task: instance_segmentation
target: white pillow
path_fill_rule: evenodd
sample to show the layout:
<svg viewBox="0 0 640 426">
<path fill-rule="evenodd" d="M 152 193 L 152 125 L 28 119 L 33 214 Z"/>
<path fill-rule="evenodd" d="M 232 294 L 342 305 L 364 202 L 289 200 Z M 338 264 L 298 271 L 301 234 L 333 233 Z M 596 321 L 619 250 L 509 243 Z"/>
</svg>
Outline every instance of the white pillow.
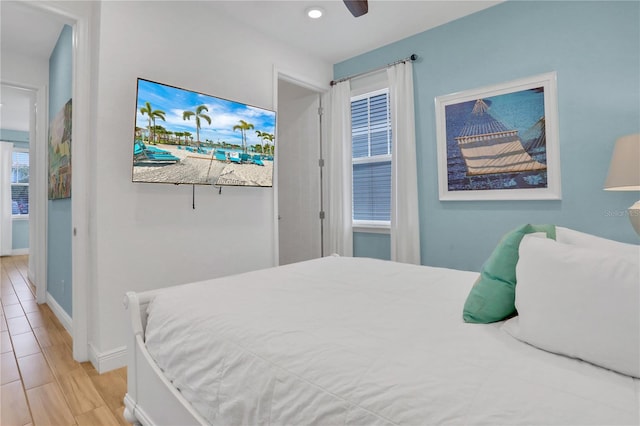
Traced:
<svg viewBox="0 0 640 426">
<path fill-rule="evenodd" d="M 637 261 L 640 256 L 639 246 L 637 245 L 624 243 L 599 237 L 593 235 L 562 227 L 556 227 L 556 241 L 562 243 L 600 250 L 621 256 L 628 257 L 632 261 Z"/>
<path fill-rule="evenodd" d="M 550 239 L 532 238 L 525 235 L 519 247 L 519 261 L 516 267 L 517 281 L 515 303 L 519 316 L 509 320 L 503 328 L 515 338 L 545 350 L 579 359 L 628 375 L 640 378 L 640 263 L 636 254 L 634 262 L 628 258 L 602 251 L 559 243 Z"/>
</svg>

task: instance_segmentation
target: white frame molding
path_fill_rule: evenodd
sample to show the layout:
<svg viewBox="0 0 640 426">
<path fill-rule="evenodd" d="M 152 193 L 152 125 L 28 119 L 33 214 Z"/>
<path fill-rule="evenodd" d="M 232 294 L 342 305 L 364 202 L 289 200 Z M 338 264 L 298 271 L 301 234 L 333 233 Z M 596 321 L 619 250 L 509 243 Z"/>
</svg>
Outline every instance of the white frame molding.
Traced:
<svg viewBox="0 0 640 426">
<path fill-rule="evenodd" d="M 555 71 L 547 73 L 466 91 L 435 97 L 438 165 L 439 199 L 443 201 L 488 200 L 561 200 L 561 189 L 558 120 L 557 85 L 557 76 Z M 525 188 L 482 190 L 471 190 L 449 191 L 448 186 L 447 144 L 445 108 L 450 105 L 490 97 L 513 93 L 540 87 L 544 88 L 544 110 L 546 141 L 547 167 L 547 188 Z"/>
<path fill-rule="evenodd" d="M 274 64 L 273 71 L 273 103 L 272 110 L 276 111 L 276 118 L 278 113 L 277 109 L 278 105 L 278 88 L 280 79 L 318 93 L 322 100 L 324 95 L 328 90 L 319 83 L 310 82 L 307 78 L 297 75 L 293 72 L 285 70 Z M 274 244 L 273 251 L 274 255 L 273 262 L 274 267 L 279 265 L 279 221 L 278 198 L 278 150 L 276 150 L 274 160 L 273 183 L 274 236 L 273 237 Z M 324 139 L 326 134 L 326 119 L 321 122 L 321 139 Z M 275 139 L 278 140 L 278 120 L 276 119 L 276 134 Z M 325 194 L 319 194 L 326 200 Z M 320 144 L 324 144 L 324 140 L 321 140 Z"/>
<path fill-rule="evenodd" d="M 386 94 L 389 100 L 389 85 L 386 72 L 380 72 L 369 77 L 368 84 L 352 90 L 351 103 L 358 100 L 367 99 L 382 94 Z M 352 219 L 352 232 L 364 233 L 387 234 L 391 234 L 391 220 L 386 221 L 382 220 L 360 220 Z M 390 153 L 371 156 L 351 158 L 352 166 L 359 164 L 368 164 L 382 162 L 393 162 L 393 158 L 391 146 L 391 139 L 388 139 Z M 389 127 L 388 132 L 391 132 L 391 122 L 389 122 Z M 371 81 L 372 77 L 376 77 L 373 83 Z M 390 113 L 390 104 L 388 106 Z M 368 132 L 370 135 L 370 128 Z"/>
<path fill-rule="evenodd" d="M 46 302 L 47 294 L 46 290 L 47 274 L 46 238 L 47 234 L 47 188 L 46 184 L 47 174 L 46 170 L 47 154 L 48 89 L 46 85 L 40 87 L 8 81 L 1 81 L 3 85 L 10 86 L 31 92 L 29 126 L 30 154 L 29 158 L 30 164 L 30 201 L 29 228 L 29 248 L 26 252 L 18 251 L 13 251 L 12 255 L 30 254 L 27 276 L 30 281 L 36 284 L 36 302 L 41 304 Z"/>
<path fill-rule="evenodd" d="M 90 271 L 89 214 L 89 199 L 88 195 L 89 177 L 90 144 L 92 140 L 90 129 L 92 113 L 91 87 L 92 67 L 90 25 L 93 18 L 94 5 L 90 2 L 78 4 L 74 2 L 69 5 L 63 1 L 42 2 L 38 1 L 25 1 L 31 6 L 54 14 L 68 20 L 73 29 L 73 83 L 72 96 L 74 107 L 72 122 L 72 158 L 73 169 L 72 180 L 72 290 L 72 316 L 73 358 L 78 361 L 89 361 L 88 340 L 88 317 Z M 44 250 L 37 255 L 46 254 L 46 225 L 47 215 L 44 215 Z M 46 173 L 44 179 L 44 190 L 46 194 Z M 46 278 L 46 258 L 43 266 Z M 42 224 L 37 225 L 40 229 Z M 46 153 L 44 158 L 46 163 Z M 46 284 L 46 280 L 41 282 Z"/>
</svg>

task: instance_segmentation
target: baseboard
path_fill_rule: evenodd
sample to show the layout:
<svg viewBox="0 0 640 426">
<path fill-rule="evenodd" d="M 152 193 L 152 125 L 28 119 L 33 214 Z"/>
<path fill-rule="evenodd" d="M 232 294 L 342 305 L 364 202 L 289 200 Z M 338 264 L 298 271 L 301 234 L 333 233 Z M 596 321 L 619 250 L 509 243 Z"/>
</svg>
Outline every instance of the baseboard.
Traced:
<svg viewBox="0 0 640 426">
<path fill-rule="evenodd" d="M 51 295 L 51 294 L 47 292 L 46 299 L 46 303 L 56 316 L 63 326 L 68 332 L 73 337 L 73 324 L 72 319 L 66 312 Z"/>
<path fill-rule="evenodd" d="M 137 405 L 136 401 L 133 400 L 131 396 L 127 393 L 124 398 L 125 410 L 124 415 L 125 419 L 133 424 L 149 425 L 154 424 L 147 414 L 143 408 Z"/>
<path fill-rule="evenodd" d="M 21 249 L 13 249 L 11 254 L 12 256 L 27 255 L 29 254 L 29 248 L 23 248 Z"/>
<path fill-rule="evenodd" d="M 104 352 L 100 352 L 89 342 L 89 359 L 99 373 L 101 374 L 108 371 L 123 367 L 127 365 L 127 350 L 126 346 L 119 347 L 115 349 Z M 49 293 L 47 293 L 46 302 L 66 330 L 73 336 L 72 319 Z"/>
<path fill-rule="evenodd" d="M 101 374 L 105 372 L 123 367 L 127 365 L 127 348 L 124 346 L 104 352 L 97 351 L 93 344 L 89 343 L 89 359 L 98 372 Z"/>
</svg>

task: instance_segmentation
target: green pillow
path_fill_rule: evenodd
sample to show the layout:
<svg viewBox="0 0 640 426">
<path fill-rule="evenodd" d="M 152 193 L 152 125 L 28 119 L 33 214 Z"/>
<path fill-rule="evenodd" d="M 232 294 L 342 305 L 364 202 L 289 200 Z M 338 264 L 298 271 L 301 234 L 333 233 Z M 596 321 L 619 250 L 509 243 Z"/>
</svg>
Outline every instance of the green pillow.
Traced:
<svg viewBox="0 0 640 426">
<path fill-rule="evenodd" d="M 516 312 L 515 305 L 516 267 L 519 257 L 518 251 L 521 240 L 526 234 L 538 232 L 545 232 L 548 238 L 556 239 L 555 225 L 535 225 L 525 224 L 504 235 L 491 255 L 482 267 L 481 275 L 475 283 L 468 296 L 464 306 L 463 317 L 464 321 L 470 323 L 489 323 L 504 320 Z"/>
</svg>

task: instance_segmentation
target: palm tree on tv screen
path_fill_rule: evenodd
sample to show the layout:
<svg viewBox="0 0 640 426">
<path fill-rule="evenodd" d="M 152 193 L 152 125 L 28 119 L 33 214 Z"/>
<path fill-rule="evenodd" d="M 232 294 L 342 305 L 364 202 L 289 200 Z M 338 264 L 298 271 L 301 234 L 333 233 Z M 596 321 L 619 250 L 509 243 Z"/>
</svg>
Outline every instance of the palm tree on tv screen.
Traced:
<svg viewBox="0 0 640 426">
<path fill-rule="evenodd" d="M 210 126 L 211 122 L 211 118 L 207 115 L 202 112 L 204 111 L 208 112 L 208 108 L 204 105 L 199 105 L 195 111 L 183 111 L 183 120 L 190 120 L 191 116 L 195 118 L 196 126 L 196 133 L 197 149 L 199 152 L 200 148 L 199 131 L 201 127 L 201 119 L 204 119 Z"/>
<path fill-rule="evenodd" d="M 247 152 L 246 137 L 246 131 L 249 130 L 254 129 L 254 125 L 243 120 L 239 120 L 239 124 L 235 125 L 234 124 L 233 131 L 240 130 L 242 134 L 242 144 L 243 152 L 245 153 Z"/>
<path fill-rule="evenodd" d="M 183 135 L 183 132 L 176 131 L 172 134 L 174 134 L 176 140 L 176 144 L 179 145 L 183 144 L 181 139 Z"/>
<path fill-rule="evenodd" d="M 166 121 L 165 117 L 166 113 L 161 110 L 153 110 L 152 106 L 151 106 L 150 102 L 145 102 L 145 106 L 140 108 L 140 112 L 143 116 L 146 115 L 148 116 L 148 129 L 149 133 L 148 140 L 149 143 L 153 143 L 154 138 L 153 135 L 152 130 L 155 126 L 155 122 L 156 118 L 160 118 L 161 120 Z"/>
<path fill-rule="evenodd" d="M 258 130 L 259 131 L 256 131 L 257 136 L 262 139 L 263 143 L 262 152 L 266 153 L 265 149 L 269 147 L 269 143 L 266 141 L 273 143 L 274 138 L 273 134 L 267 132 L 263 132 Z"/>
</svg>

